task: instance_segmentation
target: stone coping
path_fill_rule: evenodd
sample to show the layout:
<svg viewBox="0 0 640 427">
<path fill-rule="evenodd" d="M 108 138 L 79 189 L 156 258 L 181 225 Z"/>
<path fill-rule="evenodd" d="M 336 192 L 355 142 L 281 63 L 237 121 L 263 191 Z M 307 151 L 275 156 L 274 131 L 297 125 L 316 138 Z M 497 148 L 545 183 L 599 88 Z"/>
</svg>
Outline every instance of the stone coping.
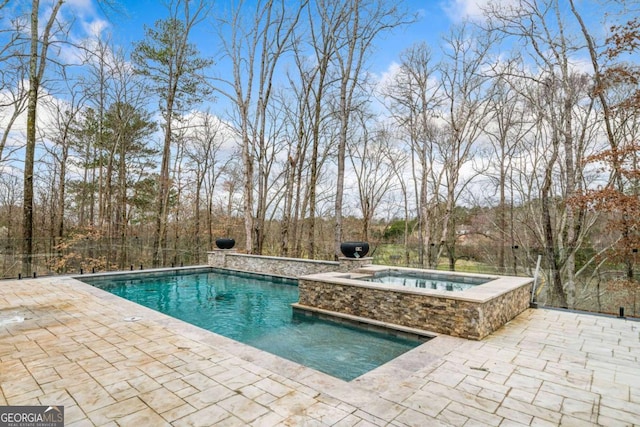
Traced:
<svg viewBox="0 0 640 427">
<path fill-rule="evenodd" d="M 169 272 L 180 273 L 204 273 L 214 271 L 214 268 L 205 264 L 205 265 L 188 266 L 180 267 L 167 267 L 136 270 L 127 270 L 93 273 L 89 273 L 69 275 L 68 276 L 81 281 L 85 278 L 95 278 L 122 277 L 129 276 L 138 277 L 142 274 L 149 275 L 163 275 Z"/>
<path fill-rule="evenodd" d="M 477 303 L 485 303 L 497 297 L 513 291 L 524 286 L 530 285 L 534 279 L 530 277 L 522 277 L 450 272 L 437 270 L 429 270 L 372 265 L 361 268 L 354 273 L 342 273 L 334 272 L 314 274 L 300 277 L 300 280 L 306 280 L 347 285 L 380 290 L 387 290 L 395 292 L 420 295 L 424 295 Z M 387 271 L 413 272 L 414 273 L 481 278 L 492 279 L 488 282 L 462 291 L 448 291 L 410 287 L 392 284 L 382 284 L 358 279 L 372 276 L 377 273 L 385 272 Z"/>
<path fill-rule="evenodd" d="M 270 256 L 250 254 L 243 254 L 235 252 L 230 252 L 232 253 L 227 254 L 235 257 L 239 257 L 254 258 L 259 257 L 260 259 L 275 260 L 287 260 L 293 262 L 300 262 L 322 264 L 329 264 L 338 265 L 338 262 L 334 261 L 320 260 L 315 260 L 300 258 L 292 258 L 284 257 Z"/>
<path fill-rule="evenodd" d="M 240 254 L 233 250 L 219 250 L 208 252 L 208 265 L 212 267 L 221 268 L 237 271 L 243 271 L 282 277 L 295 278 L 311 274 L 333 271 L 344 272 L 357 270 L 357 269 L 371 264 L 372 258 L 368 257 L 358 258 L 353 258 L 341 257 L 338 261 L 316 260 L 312 260 L 301 258 L 294 258 L 248 254 Z"/>
<path fill-rule="evenodd" d="M 237 257 L 256 258 L 278 261 L 302 262 L 311 264 L 340 265 L 339 261 L 321 260 L 301 258 L 287 257 L 270 256 L 264 255 L 248 254 L 238 253 L 233 249 L 216 249 L 207 253 L 213 253 L 224 252 L 229 255 Z M 355 258 L 339 257 L 340 260 L 374 260 L 371 257 Z"/>
</svg>

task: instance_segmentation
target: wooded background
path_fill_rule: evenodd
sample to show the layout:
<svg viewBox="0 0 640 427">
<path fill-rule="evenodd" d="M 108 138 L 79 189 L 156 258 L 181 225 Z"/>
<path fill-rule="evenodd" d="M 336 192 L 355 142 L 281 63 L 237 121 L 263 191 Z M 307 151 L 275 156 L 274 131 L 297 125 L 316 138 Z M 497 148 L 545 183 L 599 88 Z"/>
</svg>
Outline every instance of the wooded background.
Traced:
<svg viewBox="0 0 640 427">
<path fill-rule="evenodd" d="M 613 313 L 625 306 L 627 315 L 637 315 L 639 226 L 639 19 L 637 2 L 604 1 L 606 11 L 597 22 L 585 14 L 595 2 L 566 0 L 489 2 L 481 19 L 460 23 L 434 47 L 421 42 L 398 54 L 397 67 L 380 79 L 368 70 L 378 40 L 388 32 L 416 25 L 417 18 L 404 10 L 401 1 L 366 0 L 266 1 L 239 3 L 234 10 L 214 8 L 206 1 L 171 0 L 166 5 L 166 17 L 145 29 L 145 37 L 130 48 L 116 45 L 105 37 L 79 42 L 69 35 L 75 22 L 66 18 L 64 1 L 0 1 L 0 277 L 203 264 L 217 237 L 235 237 L 242 252 L 329 260 L 339 255 L 339 243 L 348 239 L 370 241 L 376 263 L 532 276 L 539 256 L 542 262 L 539 301 L 549 305 Z M 208 58 L 191 39 L 194 28 L 204 26 L 212 31 L 220 56 Z M 116 14 L 113 3 L 103 0 L 100 5 Z M 62 53 L 64 47 L 74 50 L 74 61 Z"/>
</svg>

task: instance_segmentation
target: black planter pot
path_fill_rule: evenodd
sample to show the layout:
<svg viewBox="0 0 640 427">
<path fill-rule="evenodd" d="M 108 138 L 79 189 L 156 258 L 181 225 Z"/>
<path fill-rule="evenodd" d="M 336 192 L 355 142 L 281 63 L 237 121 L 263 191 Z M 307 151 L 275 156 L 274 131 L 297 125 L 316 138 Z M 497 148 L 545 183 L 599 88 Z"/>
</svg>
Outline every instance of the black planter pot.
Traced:
<svg viewBox="0 0 640 427">
<path fill-rule="evenodd" d="M 217 238 L 215 244 L 216 242 L 216 246 L 220 249 L 229 249 L 233 248 L 235 244 L 235 240 L 231 238 Z"/>
<path fill-rule="evenodd" d="M 340 247 L 341 251 L 345 257 L 350 258 L 360 258 L 366 256 L 369 250 L 369 246 L 368 242 L 343 242 Z"/>
</svg>

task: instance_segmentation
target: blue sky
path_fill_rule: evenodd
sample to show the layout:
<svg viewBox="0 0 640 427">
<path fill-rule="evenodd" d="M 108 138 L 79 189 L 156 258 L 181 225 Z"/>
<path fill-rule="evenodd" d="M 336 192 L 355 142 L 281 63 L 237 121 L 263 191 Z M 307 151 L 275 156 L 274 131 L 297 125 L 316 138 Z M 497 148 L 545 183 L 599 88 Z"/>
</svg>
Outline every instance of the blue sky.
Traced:
<svg viewBox="0 0 640 427">
<path fill-rule="evenodd" d="M 131 52 L 134 43 L 143 39 L 145 26 L 153 26 L 155 22 L 168 16 L 165 4 L 171 0 L 115 0 L 118 10 L 102 9 L 98 0 L 65 0 L 58 17 L 62 22 L 72 23 L 68 40 L 80 45 L 84 40 L 109 39 L 117 46 L 123 47 L 125 52 Z M 435 45 L 442 34 L 468 10 L 473 10 L 475 0 L 401 0 L 399 4 L 411 14 L 419 16 L 418 22 L 397 29 L 380 40 L 370 58 L 371 71 L 378 77 L 382 76 L 398 59 L 400 52 L 416 42 L 425 40 Z M 219 45 L 213 18 L 208 22 L 203 22 L 194 33 L 193 41 L 204 55 L 213 56 Z M 11 28 L 14 17 L 21 17 L 26 26 L 31 8 L 31 0 L 11 0 L 0 12 L 0 30 Z M 62 63 L 80 63 L 80 52 L 70 44 L 60 44 L 52 49 L 51 55 L 55 57 L 57 49 Z M 55 0 L 40 0 L 40 16 L 43 25 Z M 237 2 L 228 0 L 220 0 L 213 4 L 213 14 L 220 14 Z M 223 115 L 224 102 L 220 97 L 218 103 L 210 106 L 213 114 Z M 24 130 L 25 120 L 19 120 L 12 129 L 18 135 Z M 213 73 L 224 73 L 227 68 L 224 64 L 220 63 L 212 68 Z M 47 119 L 47 113 L 41 107 L 38 120 L 43 126 Z M 0 42 L 4 42 L 7 33 L 0 32 Z M 52 93 L 53 97 L 66 98 L 63 93 Z M 4 124 L 3 118 L 5 114 L 0 111 L 0 127 Z"/>
<path fill-rule="evenodd" d="M 447 32 L 452 23 L 459 21 L 464 14 L 476 10 L 476 0 L 408 0 L 401 3 L 410 13 L 419 15 L 418 21 L 410 25 L 400 28 L 380 39 L 375 54 L 371 59 L 374 73 L 381 73 L 388 68 L 393 61 L 397 60 L 399 53 L 416 42 L 425 40 L 433 45 L 437 44 L 440 36 Z M 113 40 L 129 50 L 134 42 L 141 40 L 144 36 L 144 25 L 153 26 L 154 22 L 167 16 L 166 9 L 161 1 L 153 0 L 119 0 L 123 12 L 109 12 L 109 23 L 105 19 L 95 0 L 68 0 L 67 9 L 73 10 L 82 31 L 87 35 L 91 32 L 99 33 L 103 36 L 110 33 Z M 196 32 L 193 41 L 204 54 L 208 46 L 214 46 L 216 36 L 210 23 L 203 23 Z M 220 1 L 214 5 L 214 12 L 233 4 L 229 1 Z"/>
<path fill-rule="evenodd" d="M 117 10 L 102 10 L 97 0 L 66 0 L 61 13 L 63 20 L 74 20 L 72 27 L 72 39 L 78 43 L 84 38 L 93 38 L 110 39 L 115 45 L 123 47 L 126 52 L 131 52 L 135 43 L 143 39 L 145 34 L 144 27 L 153 27 L 156 20 L 168 18 L 168 13 L 165 4 L 169 1 L 149 0 L 118 0 Z M 447 32 L 452 24 L 461 21 L 463 16 L 477 10 L 476 1 L 485 2 L 489 0 L 400 0 L 398 5 L 406 10 L 410 15 L 419 17 L 416 22 L 397 28 L 393 32 L 384 34 L 378 41 L 369 58 L 369 71 L 378 79 L 382 79 L 398 60 L 400 53 L 417 42 L 426 41 L 435 48 L 442 34 Z M 212 17 L 207 21 L 200 23 L 193 33 L 191 40 L 197 47 L 203 56 L 215 57 L 220 45 L 216 31 L 215 20 L 216 15 L 222 15 L 237 2 L 228 0 L 221 0 L 213 4 Z M 230 103 L 223 97 L 219 95 L 214 103 L 206 102 L 193 108 L 202 110 L 208 107 L 215 116 L 226 117 Z M 209 72 L 222 77 L 230 72 L 230 64 L 223 61 L 218 61 Z M 62 51 L 69 51 L 65 55 L 69 64 L 74 54 L 74 49 L 70 46 L 65 46 Z M 53 0 L 41 0 L 41 14 L 46 15 L 46 6 L 51 4 Z M 156 103 L 151 101 L 150 110 L 154 110 Z"/>
<path fill-rule="evenodd" d="M 420 41 L 426 41 L 437 56 L 442 35 L 448 33 L 452 26 L 460 22 L 466 17 L 479 18 L 480 8 L 490 2 L 508 5 L 516 0 L 396 0 L 399 6 L 420 17 L 415 23 L 398 28 L 380 38 L 370 58 L 371 72 L 381 77 L 398 59 L 401 51 Z M 98 6 L 97 0 L 66 0 L 65 9 L 76 18 L 75 29 L 78 38 L 94 35 L 104 38 L 109 34 L 115 43 L 130 51 L 134 42 L 141 40 L 144 36 L 144 26 L 153 26 L 155 21 L 167 17 L 166 1 L 152 0 L 119 0 L 118 4 L 121 11 L 110 12 L 108 22 Z M 215 55 L 214 49 L 218 45 L 214 22 L 212 18 L 209 22 L 203 22 L 195 31 L 192 40 L 204 55 Z M 595 8 L 596 0 L 575 0 L 586 21 L 598 25 L 603 15 L 602 10 Z M 220 0 L 213 4 L 213 14 L 222 14 L 237 1 Z M 561 2 L 562 8 L 570 15 L 568 1 Z M 42 4 L 50 2 L 46 0 Z"/>
<path fill-rule="evenodd" d="M 467 16 L 478 18 L 481 6 L 491 1 L 503 4 L 512 3 L 516 0 L 394 0 L 411 14 L 419 16 L 416 22 L 396 29 L 380 38 L 369 59 L 370 70 L 378 79 L 382 79 L 394 71 L 401 52 L 417 42 L 426 41 L 432 48 L 434 56 L 438 55 L 442 35 L 448 33 L 453 25 L 461 22 Z M 66 0 L 60 15 L 61 19 L 68 21 L 73 20 L 71 40 L 78 43 L 85 39 L 98 37 L 104 39 L 111 38 L 114 44 L 123 47 L 125 51 L 130 52 L 134 43 L 143 39 L 145 26 L 153 26 L 156 20 L 167 18 L 167 11 L 164 5 L 168 0 L 117 0 L 119 11 L 109 11 L 107 20 L 97 0 Z M 214 22 L 212 18 L 209 22 L 203 22 L 197 29 L 192 40 L 205 56 L 213 56 L 219 44 Z M 595 0 L 575 0 L 587 20 L 598 25 L 603 15 L 602 10 L 592 7 L 599 2 Z M 26 0 L 13 0 L 1 11 L 6 15 L 1 24 L 6 26 L 14 8 L 19 10 L 16 15 L 27 16 L 31 2 Z M 230 0 L 220 0 L 213 4 L 213 14 L 221 14 L 235 3 Z M 70 45 L 61 45 L 63 63 L 77 53 Z M 224 100 L 219 97 L 218 102 L 210 106 L 213 113 L 217 115 L 224 115 Z M 210 72 L 223 76 L 229 65 L 220 62 Z M 53 0 L 41 0 L 41 15 L 44 19 Z M 577 59 L 588 65 L 588 57 Z M 568 14 L 568 2 L 564 1 L 563 7 Z M 21 127 L 18 123 L 16 130 Z"/>
</svg>

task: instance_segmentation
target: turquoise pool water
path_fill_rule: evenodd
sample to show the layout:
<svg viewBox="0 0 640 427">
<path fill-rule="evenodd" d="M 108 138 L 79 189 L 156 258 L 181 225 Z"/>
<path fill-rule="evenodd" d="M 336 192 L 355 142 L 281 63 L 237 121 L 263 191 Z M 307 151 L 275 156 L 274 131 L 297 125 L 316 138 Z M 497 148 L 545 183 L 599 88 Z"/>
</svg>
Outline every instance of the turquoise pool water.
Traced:
<svg viewBox="0 0 640 427">
<path fill-rule="evenodd" d="M 81 278 L 86 282 L 124 298 L 216 333 L 348 381 L 357 377 L 420 345 L 423 341 L 413 340 L 384 333 L 366 330 L 309 316 L 294 313 L 290 305 L 298 300 L 298 289 L 295 282 L 263 276 L 217 272 L 186 274 L 174 272 L 160 276 L 155 275 L 144 277 L 144 273 L 122 277 Z"/>
<path fill-rule="evenodd" d="M 441 274 L 434 274 L 418 272 L 394 271 L 387 271 L 389 272 L 377 273 L 372 277 L 360 279 L 371 282 L 386 284 L 393 284 L 417 288 L 450 291 L 462 291 L 488 282 L 490 279 L 465 276 L 461 276 L 453 277 L 449 275 Z"/>
</svg>

